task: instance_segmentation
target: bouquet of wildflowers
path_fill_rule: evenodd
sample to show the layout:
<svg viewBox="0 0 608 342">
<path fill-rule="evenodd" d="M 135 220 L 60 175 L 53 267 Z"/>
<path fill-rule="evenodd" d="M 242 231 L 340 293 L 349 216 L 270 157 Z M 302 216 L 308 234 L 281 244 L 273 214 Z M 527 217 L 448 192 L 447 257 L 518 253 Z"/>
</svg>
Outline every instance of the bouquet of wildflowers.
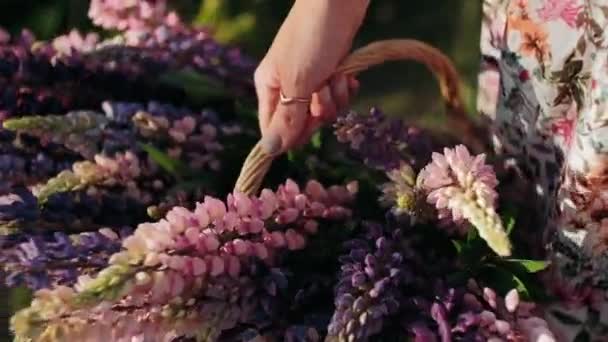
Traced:
<svg viewBox="0 0 608 342">
<path fill-rule="evenodd" d="M 538 247 L 539 234 L 520 203 L 522 178 L 513 164 L 455 139 L 441 138 L 374 108 L 368 113 L 349 112 L 341 115 L 332 127 L 316 135 L 311 144 L 276 161 L 264 182 L 265 188 L 253 195 L 231 189 L 247 152 L 256 139 L 256 124 L 242 100 L 252 94 L 251 73 L 255 64 L 237 49 L 219 44 L 204 30 L 191 28 L 161 0 L 125 1 L 91 0 L 89 14 L 94 24 L 117 34 L 109 40 L 75 31 L 48 42 L 37 42 L 28 31 L 17 37 L 0 34 L 0 83 L 4 92 L 0 101 L 0 278 L 7 287 L 32 289 L 32 299 L 12 316 L 9 327 L 16 341 L 122 341 L 126 342 L 219 341 L 602 341 L 608 334 L 608 303 L 600 284 L 572 283 L 560 278 L 562 269 Z"/>
</svg>

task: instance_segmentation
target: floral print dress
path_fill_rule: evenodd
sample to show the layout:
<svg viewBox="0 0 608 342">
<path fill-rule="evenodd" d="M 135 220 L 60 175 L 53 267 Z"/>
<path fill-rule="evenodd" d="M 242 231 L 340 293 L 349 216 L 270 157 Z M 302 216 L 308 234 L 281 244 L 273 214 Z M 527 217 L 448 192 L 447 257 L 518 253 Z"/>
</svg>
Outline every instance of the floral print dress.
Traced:
<svg viewBox="0 0 608 342">
<path fill-rule="evenodd" d="M 608 286 L 608 0 L 484 0 L 481 40 L 482 61 L 478 110 L 493 121 L 493 142 L 497 153 L 513 161 L 530 182 L 539 199 L 539 209 L 545 240 L 551 252 L 552 269 L 550 281 L 556 293 L 570 304 L 564 309 L 576 317 L 561 339 L 569 341 L 581 334 L 597 337 L 591 341 L 608 341 L 608 308 L 606 298 Z"/>
</svg>

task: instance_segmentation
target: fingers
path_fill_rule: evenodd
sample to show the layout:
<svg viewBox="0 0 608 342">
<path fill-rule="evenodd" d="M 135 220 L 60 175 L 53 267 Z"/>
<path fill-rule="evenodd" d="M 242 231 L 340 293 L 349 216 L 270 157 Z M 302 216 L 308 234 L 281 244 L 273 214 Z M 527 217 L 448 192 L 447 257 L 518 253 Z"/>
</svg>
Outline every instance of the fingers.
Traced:
<svg viewBox="0 0 608 342">
<path fill-rule="evenodd" d="M 273 113 L 276 111 L 278 100 L 279 102 L 280 90 L 276 78 L 272 76 L 270 72 L 267 71 L 263 64 L 256 70 L 254 77 L 256 92 L 258 100 L 258 118 L 261 132 L 264 135 L 270 124 Z"/>
<path fill-rule="evenodd" d="M 266 149 L 265 153 L 274 154 L 286 151 L 296 146 L 300 139 L 302 134 L 306 127 L 307 118 L 309 117 L 309 105 L 300 103 L 295 103 L 287 105 L 278 104 L 277 108 L 263 137 L 262 146 Z M 278 147 L 278 150 L 274 150 L 270 147 Z M 280 141 L 276 142 L 278 136 Z"/>
<path fill-rule="evenodd" d="M 321 90 L 313 94 L 312 101 L 310 107 L 310 111 L 312 116 L 320 119 L 326 121 L 330 121 L 334 119 L 337 114 L 338 108 L 335 101 L 332 97 L 332 92 L 328 86 L 324 86 Z"/>
<path fill-rule="evenodd" d="M 314 94 L 310 108 L 310 113 L 304 129 L 300 138 L 295 145 L 300 146 L 308 143 L 313 134 L 324 124 L 330 123 L 336 120 L 337 115 L 342 111 L 348 109 L 350 101 L 357 93 L 360 86 L 358 81 L 351 76 L 347 77 L 341 76 L 337 76 L 328 85 L 324 87 L 318 92 Z"/>
<path fill-rule="evenodd" d="M 298 103 L 286 105 L 278 104 L 280 95 L 280 88 L 266 87 L 257 87 L 260 112 L 260 126 L 263 134 L 262 145 L 267 153 L 274 154 L 288 150 L 307 143 L 314 132 L 323 124 L 335 121 L 339 112 L 348 108 L 351 98 L 358 92 L 359 82 L 352 77 L 337 76 L 317 92 L 312 95 L 310 105 Z"/>
<path fill-rule="evenodd" d="M 335 101 L 337 108 L 342 109 L 347 108 L 349 101 L 349 86 L 347 76 L 339 75 L 331 80 L 330 84 L 331 88 L 331 92 Z"/>
<path fill-rule="evenodd" d="M 308 120 L 300 138 L 296 144 L 296 146 L 300 146 L 304 145 L 308 143 L 312 136 L 326 121 L 319 117 L 309 116 Z"/>
<path fill-rule="evenodd" d="M 356 94 L 359 88 L 359 83 L 354 77 L 338 75 L 319 91 L 313 94 L 310 110 L 312 116 L 325 119 L 323 120 L 329 122 L 334 121 L 338 113 L 348 108 L 350 101 Z"/>
<path fill-rule="evenodd" d="M 257 90 L 258 96 L 258 112 L 260 129 L 263 135 L 269 127 L 273 114 L 277 108 L 277 104 L 279 100 L 279 90 L 270 88 L 261 88 Z"/>
</svg>

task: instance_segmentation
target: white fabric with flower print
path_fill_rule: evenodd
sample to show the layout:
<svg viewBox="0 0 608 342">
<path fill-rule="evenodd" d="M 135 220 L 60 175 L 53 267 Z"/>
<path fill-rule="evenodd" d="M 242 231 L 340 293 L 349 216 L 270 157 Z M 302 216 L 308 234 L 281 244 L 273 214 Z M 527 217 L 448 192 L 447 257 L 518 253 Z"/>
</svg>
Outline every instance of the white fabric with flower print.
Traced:
<svg viewBox="0 0 608 342">
<path fill-rule="evenodd" d="M 478 110 L 493 121 L 493 141 L 497 153 L 515 161 L 538 195 L 541 217 L 552 254 L 553 268 L 551 284 L 556 286 L 556 292 L 568 299 L 583 302 L 600 298 L 605 302 L 608 277 L 608 0 L 485 0 L 481 38 L 482 64 L 479 80 Z"/>
</svg>

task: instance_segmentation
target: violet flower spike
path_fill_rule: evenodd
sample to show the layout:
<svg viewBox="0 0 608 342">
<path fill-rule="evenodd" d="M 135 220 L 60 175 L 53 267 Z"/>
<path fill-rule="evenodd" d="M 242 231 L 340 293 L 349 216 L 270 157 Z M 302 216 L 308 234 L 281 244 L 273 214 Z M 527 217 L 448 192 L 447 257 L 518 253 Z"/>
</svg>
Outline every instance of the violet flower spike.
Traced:
<svg viewBox="0 0 608 342">
<path fill-rule="evenodd" d="M 371 225 L 368 229 L 370 233 L 368 238 L 376 245 L 371 246 L 364 240 L 355 239 L 346 243 L 350 248 L 349 254 L 342 257 L 343 263 L 338 284 L 335 290 L 335 310 L 328 328 L 328 336 L 326 341 L 362 341 L 373 340 L 373 336 L 381 332 L 384 321 L 397 312 L 402 302 L 400 286 L 404 284 L 404 270 L 406 266 L 403 261 L 403 257 L 398 248 L 398 240 L 399 230 L 392 233 L 383 233 L 381 227 Z"/>
</svg>

